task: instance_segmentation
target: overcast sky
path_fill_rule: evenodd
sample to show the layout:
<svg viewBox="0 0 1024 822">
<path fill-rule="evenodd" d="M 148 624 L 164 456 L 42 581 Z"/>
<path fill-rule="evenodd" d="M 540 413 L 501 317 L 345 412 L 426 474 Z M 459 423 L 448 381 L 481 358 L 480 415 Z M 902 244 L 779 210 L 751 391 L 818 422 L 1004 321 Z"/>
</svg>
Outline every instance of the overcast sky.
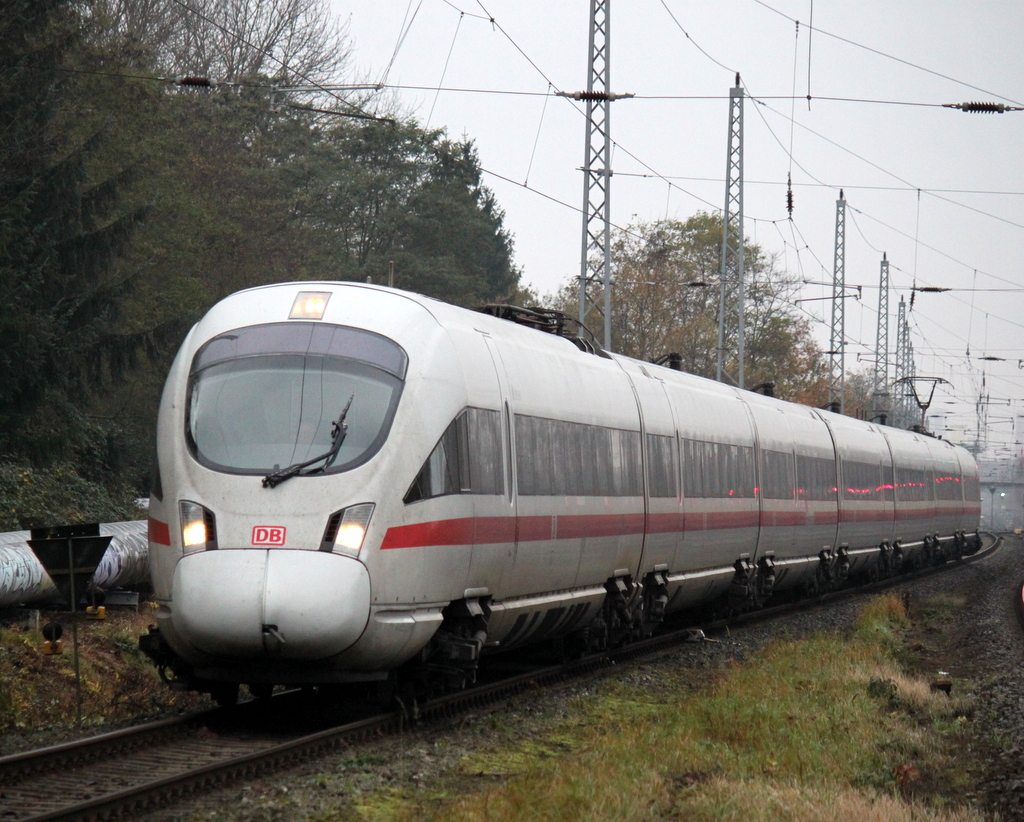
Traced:
<svg viewBox="0 0 1024 822">
<path fill-rule="evenodd" d="M 879 267 L 883 251 L 891 261 L 891 352 L 895 353 L 896 305 L 916 284 L 954 289 L 944 293 L 917 293 L 910 316 L 918 375 L 944 377 L 929 414 L 950 414 L 934 428 L 956 441 L 972 440 L 983 373 L 993 404 L 988 411 L 991 443 L 1010 445 L 1024 437 L 1024 425 L 1012 421 L 1024 408 L 1024 113 L 966 114 L 939 105 L 979 100 L 1024 106 L 1024 4 L 1017 0 L 860 0 L 713 0 L 611 0 L 611 90 L 637 96 L 612 104 L 612 222 L 619 226 L 723 208 L 729 92 L 739 70 L 745 90 L 745 237 L 779 256 L 781 266 L 804 281 L 803 299 L 829 295 L 834 257 L 836 201 L 841 187 L 847 199 L 846 283 L 864 286 L 862 300 L 846 300 L 847 369 L 865 368 L 875 346 Z M 355 73 L 396 88 L 397 100 L 422 123 L 475 141 L 488 184 L 504 211 L 524 280 L 544 295 L 580 272 L 585 124 L 582 105 L 547 94 L 586 88 L 589 5 L 585 0 L 331 0 L 340 19 L 348 21 Z M 829 300 L 810 300 L 799 305 L 820 321 L 829 318 Z M 786 212 L 786 173 L 792 173 L 796 205 L 791 223 Z M 827 347 L 829 326 L 816 321 L 817 337 Z"/>
</svg>

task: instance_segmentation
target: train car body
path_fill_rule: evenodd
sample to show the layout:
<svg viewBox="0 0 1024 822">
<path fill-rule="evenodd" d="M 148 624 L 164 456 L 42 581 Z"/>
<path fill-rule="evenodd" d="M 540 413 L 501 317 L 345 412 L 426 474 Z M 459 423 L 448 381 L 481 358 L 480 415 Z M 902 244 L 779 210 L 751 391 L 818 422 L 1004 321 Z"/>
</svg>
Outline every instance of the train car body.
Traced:
<svg viewBox="0 0 1024 822">
<path fill-rule="evenodd" d="M 218 683 L 311 684 L 381 679 L 412 660 L 455 676 L 469 676 L 481 652 L 552 637 L 579 636 L 592 648 L 651 628 L 665 613 L 718 600 L 749 607 L 786 588 L 815 590 L 853 573 L 875 574 L 918 559 L 962 551 L 977 531 L 980 505 L 976 465 L 968 453 L 947 443 L 756 395 L 704 379 L 577 345 L 572 340 L 412 294 L 370 285 L 325 282 L 280 284 L 243 291 L 218 303 L 188 334 L 169 372 L 159 411 L 156 478 L 150 504 L 150 560 L 159 612 L 146 652 L 192 687 L 216 690 Z"/>
</svg>

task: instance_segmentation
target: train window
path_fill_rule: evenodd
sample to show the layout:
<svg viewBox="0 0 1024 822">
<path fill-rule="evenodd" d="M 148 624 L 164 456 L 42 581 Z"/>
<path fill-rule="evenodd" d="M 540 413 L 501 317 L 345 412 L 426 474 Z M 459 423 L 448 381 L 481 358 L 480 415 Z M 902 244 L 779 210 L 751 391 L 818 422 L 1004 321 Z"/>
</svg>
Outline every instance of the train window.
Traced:
<svg viewBox="0 0 1024 822">
<path fill-rule="evenodd" d="M 962 499 L 961 478 L 952 473 L 944 474 L 940 472 L 935 478 L 935 499 L 947 502 L 958 501 Z"/>
<path fill-rule="evenodd" d="M 404 498 L 406 504 L 426 499 L 452 494 L 475 494 L 498 495 L 504 493 L 504 470 L 501 447 L 501 412 L 468 407 L 450 424 L 420 470 Z"/>
<path fill-rule="evenodd" d="M 836 501 L 836 466 L 834 458 L 824 458 L 798 454 L 796 458 L 798 499 L 808 501 Z"/>
<path fill-rule="evenodd" d="M 879 499 L 891 502 L 895 499 L 894 492 L 894 469 L 892 463 L 888 461 L 880 466 L 881 490 Z"/>
<path fill-rule="evenodd" d="M 731 497 L 750 498 L 754 497 L 755 477 L 754 449 L 748 446 L 728 445 L 730 453 L 730 464 L 732 468 L 727 496 Z"/>
<path fill-rule="evenodd" d="M 671 436 L 666 436 L 647 434 L 648 462 L 648 473 L 649 493 L 651 497 L 673 498 L 677 496 L 678 485 L 676 459 L 675 438 Z"/>
<path fill-rule="evenodd" d="M 641 496 L 643 492 L 639 432 L 522 415 L 515 415 L 516 459 L 519 494 L 533 496 Z"/>
<path fill-rule="evenodd" d="M 963 486 L 964 500 L 968 502 L 978 502 L 980 499 L 980 484 L 979 477 L 967 475 L 963 479 Z"/>
<path fill-rule="evenodd" d="M 684 495 L 689 498 L 751 498 L 754 493 L 754 452 L 752 447 L 732 444 L 683 439 L 683 483 Z"/>
<path fill-rule="evenodd" d="M 844 461 L 842 468 L 843 476 L 842 491 L 843 499 L 848 500 L 877 501 L 882 498 L 882 484 L 881 465 L 854 461 Z"/>
<path fill-rule="evenodd" d="M 794 458 L 792 453 L 767 450 L 761 450 L 762 466 L 760 492 L 762 498 L 773 499 L 792 500 L 794 496 L 795 482 Z"/>
<path fill-rule="evenodd" d="M 930 501 L 934 498 L 932 488 L 936 484 L 932 481 L 931 472 L 924 469 L 917 468 L 897 467 L 896 472 L 896 499 L 902 502 L 917 502 Z"/>
<path fill-rule="evenodd" d="M 240 474 L 267 474 L 330 452 L 334 425 L 351 399 L 345 419 L 347 434 L 337 455 L 322 473 L 337 473 L 363 464 L 378 451 L 388 434 L 401 393 L 407 360 L 405 352 L 395 343 L 379 335 L 357 329 L 303 322 L 246 327 L 222 334 L 205 344 L 193 358 L 186 404 L 186 437 L 191 453 L 203 465 L 217 471 Z"/>
<path fill-rule="evenodd" d="M 300 354 L 315 353 L 360 361 L 381 369 L 400 379 L 404 379 L 408 360 L 404 350 L 393 341 L 381 335 L 361 329 L 315 322 L 272 323 L 235 329 L 209 340 L 198 351 L 191 366 L 193 373 L 220 362 L 270 354 Z"/>
<path fill-rule="evenodd" d="M 703 448 L 704 443 L 690 439 L 681 440 L 683 460 L 683 489 L 685 497 L 702 498 L 706 496 L 704 489 Z"/>
</svg>

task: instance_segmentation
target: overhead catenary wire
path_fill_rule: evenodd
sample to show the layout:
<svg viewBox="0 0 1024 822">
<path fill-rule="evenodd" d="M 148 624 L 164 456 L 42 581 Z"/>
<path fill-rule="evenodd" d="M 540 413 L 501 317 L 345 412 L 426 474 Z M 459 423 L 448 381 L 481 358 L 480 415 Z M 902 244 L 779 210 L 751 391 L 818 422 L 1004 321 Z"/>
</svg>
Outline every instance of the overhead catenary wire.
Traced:
<svg viewBox="0 0 1024 822">
<path fill-rule="evenodd" d="M 998 97 L 1015 105 L 1024 105 L 1019 101 L 975 85 L 935 70 L 920 65 L 875 48 L 831 32 L 815 27 L 812 20 L 808 27 L 811 33 L 816 32 L 823 36 L 829 37 L 909 67 L 957 84 L 986 95 Z M 794 18 L 768 4 L 765 0 L 751 0 L 756 4 L 794 23 Z M 810 93 L 810 89 L 808 84 L 808 96 Z"/>
<path fill-rule="evenodd" d="M 797 127 L 805 130 L 884 174 L 897 180 L 915 192 L 930 193 L 927 189 L 914 185 L 897 174 L 870 160 L 826 136 L 798 122 Z M 933 194 L 939 199 L 949 203 L 1019 228 L 1024 229 L 1024 224 L 1001 217 L 938 194 Z M 778 116 L 786 118 L 786 115 L 762 103 L 765 108 Z M 812 179 L 817 179 L 809 174 Z"/>
<path fill-rule="evenodd" d="M 396 44 L 390 59 L 381 76 L 379 84 L 386 83 L 394 64 L 417 15 L 424 1 L 420 0 L 410 19 L 409 13 L 411 9 L 413 0 L 409 0 Z"/>
<path fill-rule="evenodd" d="M 260 51 L 267 57 L 283 68 L 288 69 L 299 78 L 332 97 L 351 109 L 357 114 L 367 119 L 373 119 L 388 120 L 368 113 L 339 95 L 330 91 L 320 84 L 300 71 L 293 69 L 266 49 L 261 49 L 232 30 L 193 7 L 183 0 L 172 0 L 178 5 L 221 31 L 247 47 Z"/>
<path fill-rule="evenodd" d="M 449 65 L 464 17 L 464 13 L 460 12 L 458 20 L 446 58 L 439 83 L 435 93 L 433 101 L 425 123 L 425 128 L 428 128 L 434 112 Z"/>
<path fill-rule="evenodd" d="M 524 177 L 524 185 L 528 183 L 540 138 L 549 97 L 545 96 L 538 124 L 537 132 L 536 132 L 526 173 Z"/>
<path fill-rule="evenodd" d="M 793 98 L 791 102 L 791 112 L 790 135 L 788 155 L 789 165 L 787 172 L 787 184 L 786 201 L 788 214 L 792 217 L 794 206 L 794 200 L 792 186 L 792 169 L 795 128 L 795 116 L 797 68 L 797 64 L 799 53 L 799 35 L 800 23 L 796 20 L 795 27 L 794 58 L 793 62 L 792 85 Z"/>
</svg>

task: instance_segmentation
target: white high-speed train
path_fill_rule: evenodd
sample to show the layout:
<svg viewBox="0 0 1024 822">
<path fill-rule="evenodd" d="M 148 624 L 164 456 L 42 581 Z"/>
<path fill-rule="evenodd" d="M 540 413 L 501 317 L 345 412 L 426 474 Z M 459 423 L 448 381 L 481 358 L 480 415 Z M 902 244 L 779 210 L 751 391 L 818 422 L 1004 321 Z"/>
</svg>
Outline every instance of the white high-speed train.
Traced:
<svg viewBox="0 0 1024 822">
<path fill-rule="evenodd" d="M 257 693 L 278 684 L 303 685 L 382 680 L 405 663 L 460 683 L 472 678 L 479 654 L 552 637 L 575 638 L 594 648 L 648 631 L 669 612 L 717 601 L 748 608 L 785 589 L 818 590 L 852 574 L 871 576 L 911 564 L 957 556 L 976 547 L 980 505 L 977 465 L 966 451 L 945 441 L 785 402 L 605 352 L 573 336 L 537 331 L 565 329 L 553 314 L 505 309 L 526 325 L 392 289 L 354 283 L 304 282 L 253 288 L 220 301 L 188 334 L 169 372 L 159 412 L 157 460 L 148 534 L 158 624 L 141 643 L 169 678 L 230 702 L 243 682 Z"/>
</svg>

